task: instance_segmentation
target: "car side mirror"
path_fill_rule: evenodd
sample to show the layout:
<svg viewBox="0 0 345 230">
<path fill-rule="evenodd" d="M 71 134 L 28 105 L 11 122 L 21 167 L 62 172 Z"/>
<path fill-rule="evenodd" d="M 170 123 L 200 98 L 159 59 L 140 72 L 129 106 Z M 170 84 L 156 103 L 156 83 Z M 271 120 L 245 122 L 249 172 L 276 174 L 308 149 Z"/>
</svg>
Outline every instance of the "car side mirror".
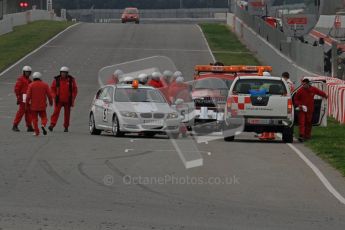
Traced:
<svg viewBox="0 0 345 230">
<path fill-rule="evenodd" d="M 180 105 L 184 103 L 184 100 L 180 98 L 179 98 L 175 101 L 175 105 Z"/>
</svg>

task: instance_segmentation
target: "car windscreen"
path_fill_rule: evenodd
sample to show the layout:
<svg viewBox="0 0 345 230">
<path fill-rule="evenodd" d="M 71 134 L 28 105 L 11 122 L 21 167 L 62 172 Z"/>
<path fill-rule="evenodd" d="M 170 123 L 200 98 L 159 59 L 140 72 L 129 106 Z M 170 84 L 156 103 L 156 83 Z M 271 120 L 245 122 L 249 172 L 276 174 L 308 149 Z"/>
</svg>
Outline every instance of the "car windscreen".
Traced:
<svg viewBox="0 0 345 230">
<path fill-rule="evenodd" d="M 234 87 L 233 93 L 242 94 L 250 94 L 254 95 L 259 94 L 282 95 L 283 95 L 287 94 L 287 90 L 282 80 L 257 79 L 241 79 L 236 82 L 236 84 Z"/>
<path fill-rule="evenodd" d="M 144 89 L 124 88 L 119 88 L 121 89 L 116 89 L 115 97 L 115 101 L 118 102 L 147 102 L 162 103 L 166 103 L 166 101 L 159 91 L 154 89 Z"/>
<path fill-rule="evenodd" d="M 126 12 L 124 13 L 129 14 L 138 14 L 138 10 L 134 9 L 128 9 L 124 11 Z"/>
<path fill-rule="evenodd" d="M 233 81 L 232 80 L 215 78 L 206 78 L 198 80 L 197 80 L 194 85 L 194 89 L 197 90 L 201 89 L 220 90 L 229 90 L 231 85 Z"/>
</svg>

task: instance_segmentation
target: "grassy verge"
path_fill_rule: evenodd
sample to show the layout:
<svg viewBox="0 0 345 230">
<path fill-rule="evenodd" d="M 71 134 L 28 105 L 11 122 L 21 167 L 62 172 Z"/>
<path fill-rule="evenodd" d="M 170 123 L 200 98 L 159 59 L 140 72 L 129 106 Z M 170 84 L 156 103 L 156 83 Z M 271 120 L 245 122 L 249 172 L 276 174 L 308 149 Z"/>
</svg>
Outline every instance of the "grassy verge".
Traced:
<svg viewBox="0 0 345 230">
<path fill-rule="evenodd" d="M 314 151 L 320 157 L 328 162 L 341 172 L 345 177 L 345 125 L 341 125 L 335 119 L 329 118 L 327 127 L 313 127 L 312 137 L 314 137 L 309 141 L 305 142 L 305 145 Z M 298 126 L 295 131 L 296 136 L 298 136 Z"/>
<path fill-rule="evenodd" d="M 259 65 L 260 63 L 255 57 L 238 39 L 235 34 L 230 31 L 229 27 L 223 24 L 200 24 L 201 27 L 209 44 L 212 51 L 217 61 L 222 62 L 227 65 Z"/>
<path fill-rule="evenodd" d="M 24 56 L 29 53 L 54 36 L 72 24 L 68 22 L 42 21 L 37 21 L 21 26 L 15 27 L 13 32 L 0 36 L 0 71 L 4 70 L 4 69 L 17 61 Z"/>
<path fill-rule="evenodd" d="M 242 64 L 255 65 L 260 63 L 246 48 L 229 29 L 226 25 L 216 24 L 204 24 L 200 25 L 217 60 L 225 63 L 226 64 Z M 311 149 L 320 157 L 329 163 L 337 169 L 345 176 L 345 125 L 340 124 L 335 120 L 329 117 L 328 123 L 328 127 L 313 127 L 313 138 L 309 141 L 304 144 Z M 296 136 L 298 136 L 298 127 L 296 127 L 295 132 Z"/>
</svg>

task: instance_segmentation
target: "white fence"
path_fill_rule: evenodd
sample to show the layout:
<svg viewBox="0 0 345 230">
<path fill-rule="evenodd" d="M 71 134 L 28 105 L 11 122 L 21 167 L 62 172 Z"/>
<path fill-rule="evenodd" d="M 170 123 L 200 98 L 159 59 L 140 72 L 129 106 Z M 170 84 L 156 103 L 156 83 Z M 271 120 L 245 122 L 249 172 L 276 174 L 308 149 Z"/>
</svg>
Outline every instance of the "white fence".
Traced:
<svg viewBox="0 0 345 230">
<path fill-rule="evenodd" d="M 2 35 L 11 32 L 15 26 L 24 25 L 30 22 L 41 20 L 47 20 L 62 21 L 63 19 L 59 17 L 56 16 L 53 12 L 49 12 L 44 10 L 31 10 L 24 12 L 5 15 L 4 14 L 3 20 L 0 20 L 0 35 Z"/>
</svg>

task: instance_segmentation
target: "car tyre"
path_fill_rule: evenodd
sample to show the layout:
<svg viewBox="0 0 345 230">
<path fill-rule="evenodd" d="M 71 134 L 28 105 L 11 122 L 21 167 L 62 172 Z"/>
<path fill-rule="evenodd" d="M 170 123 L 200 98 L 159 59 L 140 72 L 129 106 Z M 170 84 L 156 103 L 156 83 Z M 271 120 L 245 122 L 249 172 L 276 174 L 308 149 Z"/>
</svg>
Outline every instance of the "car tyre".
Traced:
<svg viewBox="0 0 345 230">
<path fill-rule="evenodd" d="M 114 114 L 112 124 L 112 135 L 118 137 L 124 136 L 124 133 L 120 131 L 120 126 L 118 118 L 116 114 Z"/>
<path fill-rule="evenodd" d="M 284 129 L 282 135 L 282 139 L 284 143 L 293 143 L 294 135 L 293 137 L 294 132 L 294 128 L 292 127 L 288 127 Z"/>
<path fill-rule="evenodd" d="M 231 142 L 235 140 L 235 136 L 226 136 L 228 137 L 224 137 L 224 141 L 229 142 Z"/>
<path fill-rule="evenodd" d="M 91 113 L 89 119 L 89 126 L 90 134 L 93 135 L 100 135 L 102 131 L 96 128 L 95 121 L 93 113 Z"/>
</svg>

